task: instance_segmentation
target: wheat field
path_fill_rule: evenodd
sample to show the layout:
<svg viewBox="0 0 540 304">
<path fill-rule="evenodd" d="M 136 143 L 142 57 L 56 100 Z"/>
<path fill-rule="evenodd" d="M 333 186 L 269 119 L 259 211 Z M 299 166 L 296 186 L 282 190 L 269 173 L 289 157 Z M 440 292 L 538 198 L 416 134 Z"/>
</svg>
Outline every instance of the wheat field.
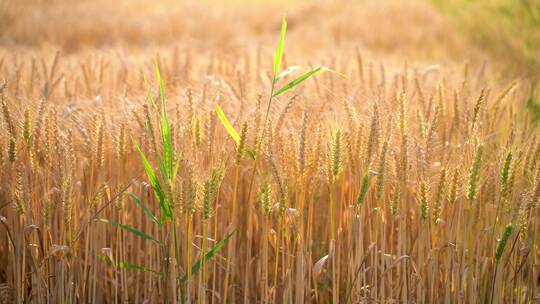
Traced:
<svg viewBox="0 0 540 304">
<path fill-rule="evenodd" d="M 538 71 L 531 58 L 503 49 L 506 56 L 498 56 L 494 39 L 488 47 L 473 43 L 458 22 L 430 1 L 229 1 L 66 1 L 10 0 L 0 4 L 0 303 L 535 303 L 540 300 L 540 134 L 537 127 Z"/>
</svg>

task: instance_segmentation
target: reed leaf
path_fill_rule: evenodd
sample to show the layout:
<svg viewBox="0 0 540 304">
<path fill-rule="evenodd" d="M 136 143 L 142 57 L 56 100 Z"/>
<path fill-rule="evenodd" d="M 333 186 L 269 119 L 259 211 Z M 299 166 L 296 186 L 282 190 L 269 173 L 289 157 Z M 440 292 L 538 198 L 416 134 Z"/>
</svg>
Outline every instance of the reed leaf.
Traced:
<svg viewBox="0 0 540 304">
<path fill-rule="evenodd" d="M 143 211 L 153 222 L 161 226 L 162 225 L 154 214 L 145 206 L 142 203 L 138 197 L 132 193 L 128 193 L 128 194 L 131 198 Z"/>
<path fill-rule="evenodd" d="M 115 227 L 128 231 L 142 238 L 155 242 L 159 244 L 160 243 L 158 240 L 151 236 L 142 232 L 139 230 L 130 226 L 122 224 L 106 219 L 99 219 L 101 222 L 110 224 Z"/>
<path fill-rule="evenodd" d="M 294 72 L 303 68 L 300 66 L 291 66 L 289 67 L 277 75 L 275 79 L 276 82 Z"/>
<path fill-rule="evenodd" d="M 287 24 L 285 17 L 283 17 L 282 21 L 280 38 L 278 46 L 275 52 L 274 61 L 274 78 L 273 83 L 277 82 L 277 76 L 280 69 L 280 68 L 283 52 L 285 41 L 285 39 Z"/>
<path fill-rule="evenodd" d="M 238 146 L 240 143 L 240 136 L 239 134 L 232 125 L 229 121 L 225 115 L 225 114 L 221 107 L 216 102 L 216 113 L 220 121 L 225 128 L 227 132 L 236 143 Z M 244 149 L 246 154 L 251 157 L 254 161 L 256 159 L 256 155 L 252 149 L 246 146 Z"/>
<path fill-rule="evenodd" d="M 172 219 L 173 214 L 171 209 L 167 201 L 166 196 L 160 183 L 153 169 L 145 155 L 140 148 L 138 144 L 135 143 L 135 145 L 143 162 L 150 184 L 159 203 L 165 219 Z"/>
<path fill-rule="evenodd" d="M 102 255 L 98 255 L 98 258 L 110 265 L 115 267 L 119 269 L 136 270 L 144 271 L 145 272 L 149 272 L 157 274 L 161 274 L 160 272 L 147 268 L 146 266 L 133 264 L 120 261 L 114 261 L 110 258 L 108 256 Z"/>
<path fill-rule="evenodd" d="M 205 261 L 207 261 L 213 257 L 227 242 L 234 233 L 234 231 L 233 231 L 228 234 L 220 241 L 210 250 L 206 253 L 204 257 Z M 191 276 L 195 274 L 200 270 L 202 262 L 200 258 L 192 267 L 191 272 Z M 180 280 L 182 284 L 186 283 L 188 279 L 188 275 L 186 274 Z"/>
<path fill-rule="evenodd" d="M 285 85 L 273 93 L 272 97 L 276 97 L 279 96 L 295 87 L 312 76 L 325 71 L 333 73 L 345 78 L 347 77 L 345 74 L 335 71 L 323 66 L 318 66 L 303 74 L 298 77 Z"/>
<path fill-rule="evenodd" d="M 160 73 L 159 67 L 157 61 L 155 63 L 155 72 L 159 87 L 159 93 L 161 98 L 162 104 L 162 126 L 163 148 L 163 157 L 165 164 L 165 172 L 167 173 L 166 178 L 170 180 L 173 175 L 173 148 L 171 138 L 169 121 L 167 116 L 166 97 L 163 80 Z"/>
</svg>

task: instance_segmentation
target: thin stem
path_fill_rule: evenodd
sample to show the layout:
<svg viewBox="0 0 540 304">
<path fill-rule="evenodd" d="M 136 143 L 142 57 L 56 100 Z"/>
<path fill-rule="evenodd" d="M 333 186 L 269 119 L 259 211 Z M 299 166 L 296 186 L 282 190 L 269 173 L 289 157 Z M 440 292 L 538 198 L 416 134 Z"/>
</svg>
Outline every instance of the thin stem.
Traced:
<svg viewBox="0 0 540 304">
<path fill-rule="evenodd" d="M 491 291 L 490 304 L 493 304 L 494 295 L 496 280 L 498 269 L 499 264 L 499 260 L 496 261 L 496 263 L 493 278 L 492 286 Z"/>
<path fill-rule="evenodd" d="M 206 253 L 206 249 L 207 227 L 207 220 L 203 219 L 202 223 L 203 227 L 203 236 L 201 250 L 201 274 L 200 278 L 199 295 L 198 303 L 203 303 L 204 294 L 205 274 L 205 270 L 206 259 L 205 257 Z"/>
<path fill-rule="evenodd" d="M 168 259 L 168 255 L 166 251 L 166 246 L 164 243 L 164 235 L 163 228 L 160 224 L 159 229 L 159 241 L 161 245 L 161 264 L 162 270 L 161 268 L 163 295 L 163 303 L 168 303 L 168 284 L 167 280 L 168 274 L 167 265 Z"/>
<path fill-rule="evenodd" d="M 276 253 L 275 264 L 274 275 L 273 290 L 274 296 L 273 294 L 274 299 L 274 303 L 275 303 L 277 291 L 277 283 L 278 277 L 279 261 L 280 247 L 282 235 L 282 231 L 283 217 L 282 215 L 280 218 L 280 224 L 278 228 L 278 235 L 276 247 Z"/>
<path fill-rule="evenodd" d="M 227 303 L 228 297 L 229 282 L 231 275 L 231 268 L 232 260 L 235 255 L 233 251 L 235 248 L 236 241 L 235 236 L 233 236 L 228 246 L 228 256 L 225 276 L 224 285 L 224 300 L 223 298 L 224 303 Z M 241 166 L 237 165 L 235 171 L 234 181 L 233 196 L 231 216 L 231 221 L 232 229 L 236 229 L 237 217 L 237 203 L 236 205 L 237 198 L 239 179 L 240 167 Z"/>
<path fill-rule="evenodd" d="M 188 219 L 188 234 L 187 238 L 188 244 L 187 242 L 188 249 L 187 247 L 188 253 L 188 257 L 187 278 L 187 298 L 189 304 L 191 301 L 190 296 L 191 298 L 191 281 L 192 271 L 191 267 L 192 263 L 192 240 L 193 226 L 192 215 L 189 214 L 187 215 Z"/>
<path fill-rule="evenodd" d="M 331 233 L 330 248 L 332 256 L 332 293 L 333 303 L 336 304 L 338 303 L 337 288 L 336 289 L 337 284 L 336 271 L 336 261 L 337 251 L 335 241 L 335 226 L 334 211 L 335 213 L 334 206 L 334 195 L 335 183 L 333 180 L 330 187 L 330 194 L 329 192 L 330 200 L 330 208 L 329 212 L 331 227 Z"/>
</svg>

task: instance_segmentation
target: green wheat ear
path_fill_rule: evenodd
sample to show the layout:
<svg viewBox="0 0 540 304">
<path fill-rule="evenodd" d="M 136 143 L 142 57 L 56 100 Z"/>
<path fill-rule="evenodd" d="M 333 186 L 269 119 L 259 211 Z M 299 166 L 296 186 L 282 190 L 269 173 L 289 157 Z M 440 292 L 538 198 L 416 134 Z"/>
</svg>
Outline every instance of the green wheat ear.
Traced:
<svg viewBox="0 0 540 304">
<path fill-rule="evenodd" d="M 513 224 L 511 223 L 510 223 L 506 225 L 498 245 L 495 256 L 496 259 L 494 273 L 493 271 L 493 276 L 491 292 L 490 303 L 493 303 L 494 297 L 495 288 L 497 275 L 500 262 L 501 259 L 508 241 L 513 232 L 514 228 Z"/>
<path fill-rule="evenodd" d="M 480 172 L 482 164 L 483 153 L 484 149 L 484 145 L 480 144 L 477 147 L 474 157 L 474 159 L 469 172 L 469 183 L 466 195 L 467 200 L 472 204 L 474 204 L 478 193 L 478 189 L 480 185 Z"/>
<path fill-rule="evenodd" d="M 366 197 L 368 190 L 369 190 L 370 180 L 369 172 L 365 174 L 364 175 L 361 180 L 359 194 L 357 198 L 357 209 L 363 203 Z"/>
<path fill-rule="evenodd" d="M 507 196 L 509 187 L 509 179 L 512 162 L 513 156 L 511 151 L 508 151 L 504 159 L 503 165 L 500 171 L 500 191 L 501 197 L 505 198 Z"/>
<path fill-rule="evenodd" d="M 497 261 L 500 260 L 504 252 L 504 250 L 511 235 L 514 229 L 514 227 L 512 223 L 510 223 L 506 225 L 498 245 L 495 256 Z"/>
</svg>

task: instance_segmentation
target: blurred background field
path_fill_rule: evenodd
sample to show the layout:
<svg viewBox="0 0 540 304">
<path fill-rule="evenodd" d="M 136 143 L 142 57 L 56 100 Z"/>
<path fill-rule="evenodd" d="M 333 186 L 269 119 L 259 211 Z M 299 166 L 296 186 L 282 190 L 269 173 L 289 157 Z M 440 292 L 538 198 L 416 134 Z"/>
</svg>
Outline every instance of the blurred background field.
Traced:
<svg viewBox="0 0 540 304">
<path fill-rule="evenodd" d="M 175 46 L 190 48 L 198 52 L 237 52 L 248 46 L 261 46 L 274 41 L 275 33 L 280 25 L 279 16 L 286 14 L 289 20 L 289 39 L 296 42 L 290 45 L 289 52 L 297 51 L 309 58 L 315 53 L 339 55 L 357 47 L 379 58 L 396 57 L 402 60 L 433 62 L 456 62 L 489 60 L 490 51 L 505 47 L 502 41 L 479 41 L 477 34 L 501 40 L 500 27 L 506 28 L 506 21 L 492 13 L 485 13 L 489 23 L 471 16 L 482 10 L 476 7 L 462 9 L 460 5 L 433 4 L 427 1 L 267 1 L 147 1 L 143 0 L 125 1 L 50 1 L 23 0 L 19 1 L 3 1 L 0 8 L 2 32 L 0 36 L 0 43 L 5 51 L 16 49 L 26 51 L 60 48 L 67 55 L 98 49 L 104 51 L 121 49 L 128 52 Z M 511 27 L 501 35 L 515 36 L 510 31 L 522 25 L 511 23 Z M 512 40 L 526 39 L 520 36 Z M 479 30 L 491 32 L 480 34 Z M 522 56 L 513 52 L 512 56 Z M 516 21 L 521 17 L 516 15 Z"/>
<path fill-rule="evenodd" d="M 108 49 L 114 47 L 145 49 L 157 46 L 166 46 L 188 44 L 194 48 L 207 49 L 218 46 L 226 50 L 264 43 L 279 26 L 279 15 L 287 14 L 290 20 L 290 36 L 302 50 L 331 52 L 352 46 L 359 46 L 382 56 L 399 54 L 402 58 L 434 60 L 448 59 L 463 60 L 487 59 L 488 54 L 503 61 L 511 58 L 521 64 L 534 65 L 538 60 L 539 20 L 539 4 L 534 0 L 428 1 L 363 0 L 355 1 L 240 1 L 174 1 L 166 0 L 154 1 L 136 0 L 104 1 L 22 0 L 18 1 L 3 1 L 0 8 L 2 31 L 0 39 L 3 48 L 41 48 L 45 47 L 60 48 L 69 53 L 76 52 L 84 48 Z"/>
<path fill-rule="evenodd" d="M 141 53 L 152 54 L 164 49 L 178 48 L 195 52 L 199 55 L 209 56 L 213 53 L 227 54 L 232 57 L 251 48 L 263 48 L 264 55 L 269 57 L 272 43 L 279 24 L 279 16 L 286 14 L 289 19 L 289 39 L 296 42 L 288 47 L 288 55 L 316 59 L 316 55 L 340 58 L 355 56 L 354 50 L 358 49 L 376 62 L 399 63 L 405 61 L 427 65 L 433 64 L 449 66 L 469 64 L 477 66 L 486 65 L 493 77 L 528 77 L 535 83 L 539 75 L 540 5 L 536 0 L 419 1 L 373 0 L 304 1 L 300 0 L 290 1 L 211 1 L 133 0 L 105 1 L 22 0 L 0 2 L 0 49 L 3 54 L 50 54 L 60 49 L 65 57 L 100 52 L 130 57 Z"/>
<path fill-rule="evenodd" d="M 384 62 L 386 66 L 401 65 L 404 61 L 428 68 L 432 65 L 461 68 L 467 63 L 472 69 L 487 68 L 491 79 L 525 78 L 530 84 L 530 100 L 527 107 L 537 120 L 540 115 L 540 103 L 536 87 L 540 74 L 540 3 L 535 0 L 497 0 L 451 1 L 440 0 L 400 1 L 395 0 L 279 1 L 213 1 L 131 0 L 107 1 L 22 0 L 0 2 L 0 53 L 6 62 L 14 55 L 51 56 L 59 50 L 65 58 L 106 55 L 138 62 L 155 54 L 176 51 L 181 53 L 192 52 L 205 59 L 217 54 L 234 60 L 251 51 L 270 59 L 272 43 L 279 25 L 279 16 L 286 14 L 289 19 L 289 39 L 296 42 L 290 45 L 286 55 L 296 58 L 308 58 L 312 61 L 331 58 L 347 62 L 359 51 L 377 65 Z"/>
</svg>

